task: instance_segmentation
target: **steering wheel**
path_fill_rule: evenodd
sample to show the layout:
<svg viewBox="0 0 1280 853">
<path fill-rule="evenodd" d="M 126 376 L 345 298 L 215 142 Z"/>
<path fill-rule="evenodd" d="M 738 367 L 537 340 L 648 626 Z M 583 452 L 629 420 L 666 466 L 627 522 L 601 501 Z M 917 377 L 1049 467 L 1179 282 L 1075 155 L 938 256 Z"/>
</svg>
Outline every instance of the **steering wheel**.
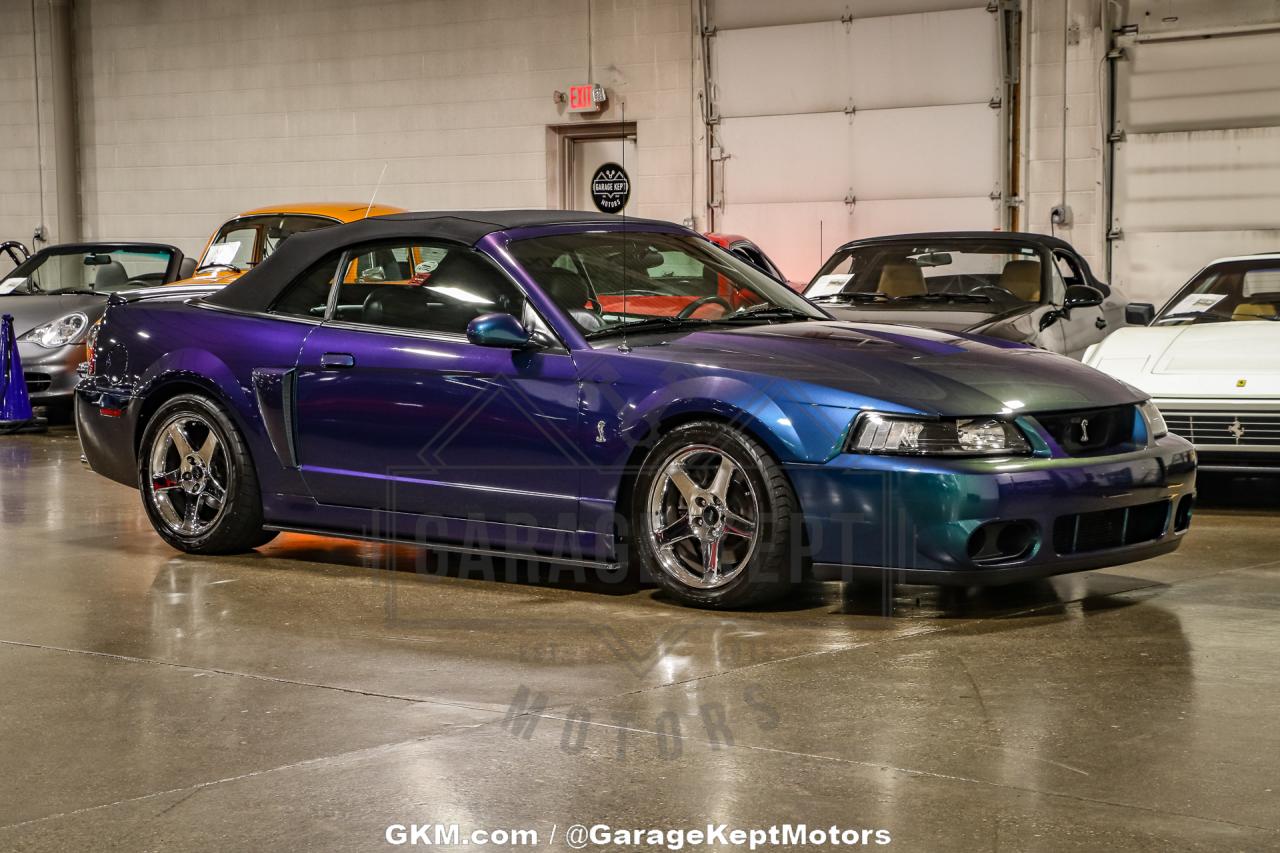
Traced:
<svg viewBox="0 0 1280 853">
<path fill-rule="evenodd" d="M 702 297 L 695 300 L 689 304 L 676 315 L 676 319 L 687 319 L 691 317 L 695 311 L 704 305 L 714 303 L 718 303 L 726 309 L 726 313 L 733 312 L 733 307 L 728 301 L 715 294 Z"/>
<path fill-rule="evenodd" d="M 994 298 L 1002 300 L 1017 299 L 1013 293 L 997 285 L 985 284 L 974 288 L 969 293 L 973 295 L 977 295 L 989 290 Z"/>
</svg>

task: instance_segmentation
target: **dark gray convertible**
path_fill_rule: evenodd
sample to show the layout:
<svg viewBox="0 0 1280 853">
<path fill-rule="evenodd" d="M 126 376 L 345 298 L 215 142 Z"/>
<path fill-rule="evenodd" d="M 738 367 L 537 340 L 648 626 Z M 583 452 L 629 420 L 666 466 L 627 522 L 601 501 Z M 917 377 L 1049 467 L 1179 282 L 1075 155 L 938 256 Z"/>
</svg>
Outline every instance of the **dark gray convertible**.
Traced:
<svg viewBox="0 0 1280 853">
<path fill-rule="evenodd" d="M 1154 312 L 1151 305 L 1128 302 L 1119 292 L 1096 279 L 1087 262 L 1065 241 L 1044 235 L 1010 232 L 941 232 L 876 237 L 849 242 L 834 253 L 803 292 L 841 320 L 904 324 L 991 336 L 1025 343 L 1080 359 L 1086 349 L 1126 323 L 1146 325 Z"/>
<path fill-rule="evenodd" d="M 0 314 L 12 314 L 27 387 L 34 406 L 47 408 L 53 416 L 68 415 L 79 364 L 85 360 L 85 341 L 91 327 L 102 317 L 110 294 L 166 284 L 188 275 L 194 261 L 185 261 L 182 251 L 170 245 L 132 242 L 65 243 L 38 251 L 0 279 Z"/>
</svg>

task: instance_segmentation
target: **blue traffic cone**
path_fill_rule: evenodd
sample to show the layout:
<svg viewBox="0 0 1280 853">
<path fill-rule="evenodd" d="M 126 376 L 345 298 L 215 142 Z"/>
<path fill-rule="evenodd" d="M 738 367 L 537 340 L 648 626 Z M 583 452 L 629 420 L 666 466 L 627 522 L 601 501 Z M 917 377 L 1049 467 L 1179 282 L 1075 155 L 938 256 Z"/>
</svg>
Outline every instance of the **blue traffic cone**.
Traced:
<svg viewBox="0 0 1280 853">
<path fill-rule="evenodd" d="M 44 424 L 35 418 L 30 401 L 22 368 L 11 315 L 5 314 L 0 320 L 0 434 L 9 434 L 22 431 L 43 430 Z"/>
</svg>

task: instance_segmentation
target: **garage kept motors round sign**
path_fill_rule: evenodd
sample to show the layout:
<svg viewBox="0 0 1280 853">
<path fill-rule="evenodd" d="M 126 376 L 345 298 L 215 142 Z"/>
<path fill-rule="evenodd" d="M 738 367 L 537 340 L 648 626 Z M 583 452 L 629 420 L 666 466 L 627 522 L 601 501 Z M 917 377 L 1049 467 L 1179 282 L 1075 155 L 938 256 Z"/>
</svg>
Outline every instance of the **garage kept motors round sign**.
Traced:
<svg viewBox="0 0 1280 853">
<path fill-rule="evenodd" d="M 629 178 L 623 167 L 610 161 L 601 165 L 594 174 L 591 184 L 591 194 L 595 205 L 601 212 L 616 213 L 623 209 L 629 199 L 631 188 Z"/>
</svg>

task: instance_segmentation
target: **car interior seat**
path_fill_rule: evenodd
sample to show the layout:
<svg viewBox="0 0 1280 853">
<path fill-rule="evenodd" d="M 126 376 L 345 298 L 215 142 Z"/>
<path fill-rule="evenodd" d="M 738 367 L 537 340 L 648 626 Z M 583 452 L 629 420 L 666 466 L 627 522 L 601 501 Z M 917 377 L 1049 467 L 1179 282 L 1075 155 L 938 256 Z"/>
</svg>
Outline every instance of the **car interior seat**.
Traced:
<svg viewBox="0 0 1280 853">
<path fill-rule="evenodd" d="M 431 295 L 420 288 L 401 285 L 390 285 L 375 288 L 364 301 L 361 319 L 367 323 L 394 327 L 429 330 L 437 327 Z"/>
<path fill-rule="evenodd" d="M 927 293 L 927 289 L 922 271 L 918 265 L 910 261 L 890 261 L 883 264 L 877 288 L 878 291 L 892 297 L 921 295 Z"/>
<path fill-rule="evenodd" d="M 373 259 L 375 267 L 381 268 L 383 281 L 406 281 L 409 276 L 405 275 L 393 252 L 385 249 L 375 251 Z"/>
<path fill-rule="evenodd" d="M 577 272 L 559 268 L 546 269 L 537 279 L 550 297 L 586 332 L 598 330 L 604 325 L 602 318 L 587 305 L 591 302 L 590 292 L 586 283 Z"/>
<path fill-rule="evenodd" d="M 1254 320 L 1271 319 L 1277 317 L 1277 310 L 1275 305 L 1262 303 L 1242 303 L 1234 308 L 1232 315 L 1232 320 Z"/>
<path fill-rule="evenodd" d="M 124 265 L 118 261 L 112 261 L 107 264 L 98 267 L 94 279 L 94 288 L 105 290 L 122 287 L 128 283 L 129 277 Z"/>
<path fill-rule="evenodd" d="M 1039 302 L 1041 295 L 1041 264 L 1034 260 L 1013 260 L 1006 263 L 1001 274 L 998 286 L 1024 301 L 1029 302 Z"/>
</svg>

